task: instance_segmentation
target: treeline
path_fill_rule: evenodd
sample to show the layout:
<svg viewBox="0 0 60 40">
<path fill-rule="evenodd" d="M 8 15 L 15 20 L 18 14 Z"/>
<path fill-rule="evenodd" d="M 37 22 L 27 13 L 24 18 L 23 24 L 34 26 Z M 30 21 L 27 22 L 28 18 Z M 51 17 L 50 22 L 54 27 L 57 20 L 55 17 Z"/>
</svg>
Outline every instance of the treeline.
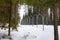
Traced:
<svg viewBox="0 0 60 40">
<path fill-rule="evenodd" d="M 32 8 L 33 6 L 30 7 L 30 8 L 28 7 L 28 15 L 26 15 L 23 17 L 23 20 L 21 22 L 22 25 L 29 25 L 29 24 L 32 25 L 33 23 L 35 26 L 36 24 L 43 24 L 43 18 L 44 18 L 44 23 L 45 25 L 53 25 L 53 16 L 54 16 L 54 13 L 53 13 L 53 7 L 50 8 L 50 7 L 46 9 L 43 11 L 41 9 L 39 9 L 41 11 L 37 12 L 38 10 L 37 10 L 38 8 Z M 60 25 L 60 5 L 58 5 L 57 9 L 58 11 L 57 11 L 57 15 L 58 15 L 58 25 Z M 43 14 L 42 12 L 44 12 Z M 32 12 L 33 9 L 33 12 Z M 45 11 L 45 12 L 44 11 Z"/>
</svg>

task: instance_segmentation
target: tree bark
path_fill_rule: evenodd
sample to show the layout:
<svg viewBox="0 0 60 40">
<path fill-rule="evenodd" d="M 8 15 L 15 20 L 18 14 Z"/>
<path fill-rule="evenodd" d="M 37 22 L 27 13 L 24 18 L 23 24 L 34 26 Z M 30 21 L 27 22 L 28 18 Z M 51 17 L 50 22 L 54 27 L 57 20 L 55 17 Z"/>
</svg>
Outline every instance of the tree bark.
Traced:
<svg viewBox="0 0 60 40">
<path fill-rule="evenodd" d="M 54 23 L 53 21 L 54 25 L 54 40 L 59 40 L 58 33 L 58 21 L 57 17 L 58 19 L 57 10 L 57 5 L 56 3 L 53 7 L 53 11 L 54 15 L 53 18 L 54 16 Z"/>
<path fill-rule="evenodd" d="M 9 23 L 8 32 L 8 36 L 10 36 L 10 32 L 11 22 L 11 11 L 12 5 L 12 1 L 10 0 L 10 8 L 9 19 Z"/>
</svg>

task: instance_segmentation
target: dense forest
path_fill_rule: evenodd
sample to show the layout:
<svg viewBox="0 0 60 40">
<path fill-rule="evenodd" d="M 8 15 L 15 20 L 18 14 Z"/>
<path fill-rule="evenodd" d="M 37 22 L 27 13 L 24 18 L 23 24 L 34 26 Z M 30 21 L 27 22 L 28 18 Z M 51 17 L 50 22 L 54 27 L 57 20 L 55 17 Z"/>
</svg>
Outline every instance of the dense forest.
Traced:
<svg viewBox="0 0 60 40">
<path fill-rule="evenodd" d="M 53 24 L 54 25 L 54 40 L 59 40 L 59 37 L 58 37 L 58 24 L 60 24 L 60 0 L 0 0 L 0 26 L 1 28 L 8 28 L 9 30 L 8 30 L 8 34 L 10 36 L 10 28 L 12 28 L 12 29 L 17 29 L 17 26 L 20 20 L 20 18 L 18 13 L 18 4 L 20 4 L 23 5 L 24 3 L 28 5 L 28 8 L 29 10 L 28 10 L 29 12 L 28 12 L 28 15 L 27 15 L 30 20 L 32 18 L 32 16 L 35 16 L 35 24 L 39 24 L 39 21 L 40 23 L 43 23 L 41 22 L 42 20 L 41 19 L 42 19 L 42 18 L 40 18 L 40 16 L 43 17 L 43 19 L 45 24 Z M 31 12 L 31 8 L 29 8 L 30 6 L 33 7 L 33 9 L 34 10 L 33 13 Z M 50 8 L 50 16 L 48 16 L 48 10 Z M 9 25 L 7 27 L 5 26 L 7 24 Z M 50 22 L 48 17 L 50 17 Z M 36 16 L 38 19 L 36 19 Z M 29 22 L 30 24 L 32 23 Z M 38 22 L 36 20 L 38 20 Z M 41 15 L 42 15 L 42 16 Z M 38 17 L 39 16 L 39 17 Z M 41 20 L 41 21 L 40 20 Z M 32 22 L 33 23 L 33 22 Z"/>
</svg>

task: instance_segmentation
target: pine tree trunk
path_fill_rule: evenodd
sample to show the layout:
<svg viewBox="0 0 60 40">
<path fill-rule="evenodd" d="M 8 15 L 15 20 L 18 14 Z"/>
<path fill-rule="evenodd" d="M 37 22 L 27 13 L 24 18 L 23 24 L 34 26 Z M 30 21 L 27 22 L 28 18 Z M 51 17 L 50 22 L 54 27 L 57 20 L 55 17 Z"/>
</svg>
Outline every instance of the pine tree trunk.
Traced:
<svg viewBox="0 0 60 40">
<path fill-rule="evenodd" d="M 9 19 L 9 23 L 8 32 L 8 36 L 10 36 L 10 32 L 11 22 L 11 11 L 12 5 L 12 1 L 10 0 L 10 8 Z"/>
<path fill-rule="evenodd" d="M 58 19 L 57 10 L 57 6 L 56 3 L 53 7 L 54 19 L 54 40 L 59 40 L 58 35 L 58 21 L 57 17 Z"/>
<path fill-rule="evenodd" d="M 59 6 L 59 26 L 60 24 L 60 4 Z"/>
</svg>

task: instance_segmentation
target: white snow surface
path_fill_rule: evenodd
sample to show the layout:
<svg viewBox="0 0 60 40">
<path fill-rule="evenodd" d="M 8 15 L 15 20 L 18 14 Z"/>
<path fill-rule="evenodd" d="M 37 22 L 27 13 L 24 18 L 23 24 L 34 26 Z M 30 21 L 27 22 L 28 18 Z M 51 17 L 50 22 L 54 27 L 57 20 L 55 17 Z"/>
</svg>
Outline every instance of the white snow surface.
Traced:
<svg viewBox="0 0 60 40">
<path fill-rule="evenodd" d="M 54 28 L 53 25 L 44 25 L 44 30 L 43 30 L 43 27 L 42 27 L 43 25 L 20 25 L 20 27 L 17 28 L 18 29 L 18 32 L 17 31 L 11 31 L 11 37 L 12 37 L 12 40 L 54 40 Z M 7 30 L 0 30 L 0 33 L 4 33 L 7 34 L 8 31 Z M 59 28 L 60 28 L 60 26 L 58 26 L 58 31 L 59 31 L 59 34 L 60 34 L 60 29 Z M 60 37 L 59 38 L 60 39 Z M 59 35 L 60 36 L 60 35 Z"/>
</svg>

